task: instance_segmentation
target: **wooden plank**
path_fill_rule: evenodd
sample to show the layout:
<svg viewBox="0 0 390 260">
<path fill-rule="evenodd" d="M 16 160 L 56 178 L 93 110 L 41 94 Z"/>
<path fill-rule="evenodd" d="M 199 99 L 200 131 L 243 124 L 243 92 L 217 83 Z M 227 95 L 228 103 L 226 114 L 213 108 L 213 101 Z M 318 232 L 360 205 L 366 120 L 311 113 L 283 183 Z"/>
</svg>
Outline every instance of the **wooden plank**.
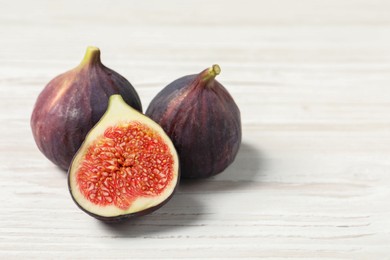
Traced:
<svg viewBox="0 0 390 260">
<path fill-rule="evenodd" d="M 0 191 L 0 259 L 84 259 L 88 258 L 107 259 L 184 259 L 252 259 L 256 258 L 275 259 L 386 259 L 390 253 L 390 110 L 390 2 L 382 0 L 368 1 L 320 0 L 236 1 L 115 1 L 41 1 L 1 1 L 0 20 L 0 168 L 1 172 Z M 153 214 L 129 222 L 113 225 L 102 224 L 81 212 L 71 200 L 66 183 L 66 175 L 40 154 L 32 138 L 29 122 L 36 97 L 51 78 L 77 65 L 87 44 L 101 47 L 103 62 L 129 79 L 139 92 L 145 109 L 156 93 L 176 78 L 198 72 L 214 63 L 220 63 L 223 72 L 218 78 L 233 95 L 241 110 L 243 126 L 243 142 L 236 161 L 221 175 L 205 180 L 181 183 L 178 192 L 168 204 Z"/>
</svg>

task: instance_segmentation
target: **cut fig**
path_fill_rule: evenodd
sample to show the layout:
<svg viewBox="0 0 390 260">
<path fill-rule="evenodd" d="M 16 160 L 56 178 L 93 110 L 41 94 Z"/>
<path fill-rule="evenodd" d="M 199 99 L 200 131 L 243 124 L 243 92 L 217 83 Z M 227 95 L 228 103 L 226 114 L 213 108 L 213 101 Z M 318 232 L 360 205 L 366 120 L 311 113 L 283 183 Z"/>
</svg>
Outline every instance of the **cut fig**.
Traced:
<svg viewBox="0 0 390 260">
<path fill-rule="evenodd" d="M 181 176 L 184 178 L 199 178 L 208 177 L 220 173 L 233 162 L 238 152 L 241 141 L 241 122 L 239 109 L 232 97 L 228 92 L 215 78 L 220 72 L 220 68 L 217 64 L 197 74 L 185 76 L 174 81 L 164 88 L 151 102 L 146 112 L 149 117 L 161 125 L 173 142 L 176 148 L 180 158 Z"/>
<path fill-rule="evenodd" d="M 98 121 L 106 110 L 109 96 L 119 93 L 128 104 L 137 110 L 142 112 L 142 106 L 138 95 L 132 85 L 122 76 L 102 64 L 100 58 L 100 50 L 95 47 L 88 47 L 83 60 L 80 65 L 73 69 L 56 77 L 48 83 L 37 99 L 31 118 L 31 126 L 34 138 L 37 145 L 41 152 L 51 161 L 63 169 L 67 170 L 74 155 L 83 141 L 87 133 Z"/>
<path fill-rule="evenodd" d="M 74 201 L 84 211 L 95 218 L 105 221 L 114 221 L 149 213 L 160 207 L 170 199 L 174 192 L 179 180 L 179 163 L 177 154 L 173 144 L 162 128 L 149 118 L 143 115 L 126 104 L 120 95 L 112 95 L 109 100 L 108 109 L 100 120 L 87 135 L 83 143 L 73 159 L 69 169 L 68 178 L 69 190 Z"/>
</svg>

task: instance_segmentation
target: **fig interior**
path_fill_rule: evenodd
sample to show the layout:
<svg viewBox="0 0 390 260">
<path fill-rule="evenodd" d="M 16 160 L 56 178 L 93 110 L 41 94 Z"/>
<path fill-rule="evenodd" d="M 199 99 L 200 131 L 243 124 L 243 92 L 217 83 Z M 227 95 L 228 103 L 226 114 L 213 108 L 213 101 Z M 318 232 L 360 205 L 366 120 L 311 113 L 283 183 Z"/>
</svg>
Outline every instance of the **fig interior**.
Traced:
<svg viewBox="0 0 390 260">
<path fill-rule="evenodd" d="M 155 196 L 160 194 L 173 178 L 173 158 L 168 147 L 161 139 L 156 132 L 144 125 L 138 122 L 130 122 L 108 128 L 103 135 L 90 146 L 76 174 L 77 182 L 79 189 L 84 196 L 93 203 L 104 206 L 112 204 L 122 209 L 127 209 L 136 197 L 143 196 Z"/>
<path fill-rule="evenodd" d="M 69 184 L 73 198 L 80 207 L 90 213 L 102 216 L 112 216 L 135 213 L 158 205 L 166 200 L 173 192 L 178 180 L 178 160 L 176 152 L 170 140 L 159 126 L 151 120 L 125 104 L 119 95 L 113 95 L 110 99 L 109 108 L 99 123 L 91 130 L 82 146 L 72 162 L 69 174 Z"/>
</svg>

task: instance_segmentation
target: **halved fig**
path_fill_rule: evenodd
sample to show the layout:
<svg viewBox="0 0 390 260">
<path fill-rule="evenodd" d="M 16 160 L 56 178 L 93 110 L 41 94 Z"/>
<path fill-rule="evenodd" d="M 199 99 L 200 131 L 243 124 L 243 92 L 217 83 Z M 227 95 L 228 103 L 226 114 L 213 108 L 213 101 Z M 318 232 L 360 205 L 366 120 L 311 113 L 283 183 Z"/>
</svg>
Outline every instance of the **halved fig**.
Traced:
<svg viewBox="0 0 390 260">
<path fill-rule="evenodd" d="M 73 159 L 68 172 L 68 184 L 71 195 L 76 204 L 89 215 L 104 221 L 115 221 L 152 212 L 160 207 L 170 199 L 174 192 L 179 180 L 179 163 L 176 151 L 170 139 L 159 125 L 126 104 L 120 95 L 112 95 L 109 99 L 108 109 L 96 125 L 91 130 Z"/>
</svg>

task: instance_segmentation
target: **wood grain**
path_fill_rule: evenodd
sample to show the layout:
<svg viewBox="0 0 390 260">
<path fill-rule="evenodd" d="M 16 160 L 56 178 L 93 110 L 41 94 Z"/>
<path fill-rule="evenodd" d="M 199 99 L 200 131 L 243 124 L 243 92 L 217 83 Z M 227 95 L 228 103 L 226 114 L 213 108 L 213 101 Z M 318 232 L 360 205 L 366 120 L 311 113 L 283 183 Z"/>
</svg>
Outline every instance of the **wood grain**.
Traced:
<svg viewBox="0 0 390 260">
<path fill-rule="evenodd" d="M 390 259 L 390 1 L 309 0 L 173 1 L 40 1 L 0 1 L 0 173 L 0 259 L 229 259 Z M 233 95 L 241 110 L 243 125 L 243 142 L 236 161 L 221 175 L 206 180 L 182 183 L 175 197 L 165 206 L 151 215 L 132 221 L 115 225 L 103 224 L 87 216 L 74 205 L 67 190 L 66 175 L 41 155 L 36 147 L 30 130 L 29 119 L 36 97 L 51 78 L 77 65 L 87 45 L 95 45 L 101 48 L 103 62 L 129 79 L 137 89 L 145 108 L 159 90 L 178 77 L 198 72 L 215 63 L 221 64 L 222 72 L 219 79 Z"/>
</svg>

